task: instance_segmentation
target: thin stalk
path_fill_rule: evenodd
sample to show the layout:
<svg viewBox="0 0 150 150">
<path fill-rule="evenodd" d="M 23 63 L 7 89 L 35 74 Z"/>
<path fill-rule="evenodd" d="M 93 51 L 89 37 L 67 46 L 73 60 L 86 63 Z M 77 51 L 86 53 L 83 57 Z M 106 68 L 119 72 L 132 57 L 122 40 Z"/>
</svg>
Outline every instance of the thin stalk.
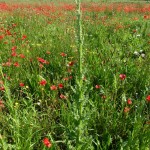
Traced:
<svg viewBox="0 0 150 150">
<path fill-rule="evenodd" d="M 79 72 L 78 77 L 78 82 L 79 80 L 78 84 L 79 90 L 78 88 L 79 92 L 79 100 L 77 102 L 79 117 L 79 121 L 78 119 L 79 123 L 78 126 L 77 137 L 76 141 L 77 147 L 76 146 L 77 150 L 78 150 L 80 145 L 81 140 L 83 131 L 82 126 L 82 116 L 83 110 L 82 106 L 83 100 L 83 78 L 82 80 L 83 72 L 83 46 L 82 31 L 82 19 L 81 4 L 81 0 L 78 0 L 76 1 L 77 5 L 77 29 L 78 45 L 78 51 L 79 59 L 78 74 Z"/>
</svg>

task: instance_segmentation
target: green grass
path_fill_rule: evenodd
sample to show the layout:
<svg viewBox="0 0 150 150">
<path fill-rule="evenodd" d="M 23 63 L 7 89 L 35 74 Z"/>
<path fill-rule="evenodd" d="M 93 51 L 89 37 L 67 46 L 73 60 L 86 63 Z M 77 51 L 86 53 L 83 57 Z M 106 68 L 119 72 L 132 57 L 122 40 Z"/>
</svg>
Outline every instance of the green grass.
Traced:
<svg viewBox="0 0 150 150">
<path fill-rule="evenodd" d="M 52 144 L 51 150 L 71 150 L 76 149 L 76 141 L 79 124 L 79 119 L 82 120 L 81 130 L 85 131 L 81 142 L 78 146 L 78 150 L 87 150 L 148 150 L 150 141 L 150 130 L 149 125 L 150 103 L 146 98 L 150 93 L 150 66 L 150 59 L 149 42 L 150 26 L 149 19 L 143 16 L 150 14 L 149 12 L 133 12 L 127 13 L 108 10 L 97 12 L 94 6 L 91 11 L 87 11 L 83 13 L 83 36 L 84 40 L 83 47 L 83 81 L 82 90 L 85 102 L 82 107 L 83 112 L 81 117 L 78 109 L 80 105 L 76 102 L 80 99 L 78 88 L 79 71 L 78 73 L 79 61 L 77 39 L 77 23 L 75 19 L 76 14 L 75 11 L 70 11 L 58 9 L 58 5 L 53 11 L 45 9 L 45 11 L 38 10 L 37 13 L 32 9 L 9 11 L 3 11 L 0 15 L 0 35 L 5 36 L 0 41 L 0 101 L 0 149 L 9 150 L 42 150 L 47 149 L 42 140 L 47 136 Z M 125 74 L 126 78 L 122 81 L 119 74 Z M 47 83 L 44 87 L 40 82 L 46 80 Z M 52 90 L 52 84 L 56 86 L 58 90 Z M 16 52 L 17 56 L 12 56 L 12 52 Z M 127 103 L 130 98 L 133 104 Z M 16 45 L 16 50 L 11 49 Z M 59 84 L 64 84 L 62 89 Z M 138 7 L 144 7 L 141 3 Z M 22 54 L 26 57 L 21 59 Z M 14 65 L 19 63 L 18 68 Z M 62 53 L 68 54 L 65 57 Z M 24 86 L 19 85 L 24 82 Z M 6 90 L 1 90 L 3 86 Z M 3 109 L 2 101 L 5 107 Z M 22 39 L 25 34 L 26 38 Z"/>
</svg>

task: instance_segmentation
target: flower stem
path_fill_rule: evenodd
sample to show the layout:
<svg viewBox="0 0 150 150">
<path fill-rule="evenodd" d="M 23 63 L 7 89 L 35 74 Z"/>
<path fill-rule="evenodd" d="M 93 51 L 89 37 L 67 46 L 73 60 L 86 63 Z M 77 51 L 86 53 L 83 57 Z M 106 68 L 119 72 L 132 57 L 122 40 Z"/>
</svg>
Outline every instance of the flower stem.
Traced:
<svg viewBox="0 0 150 150">
<path fill-rule="evenodd" d="M 78 125 L 77 137 L 76 141 L 77 147 L 76 146 L 77 150 L 78 150 L 80 145 L 83 131 L 82 126 L 82 115 L 83 111 L 82 107 L 83 99 L 83 78 L 82 80 L 83 74 L 83 46 L 82 29 L 82 19 L 81 4 L 81 0 L 77 0 L 77 30 L 78 44 L 78 48 L 79 62 L 79 66 L 78 71 L 79 75 L 78 76 L 78 82 L 79 80 L 78 84 L 79 98 L 77 104 L 78 102 L 77 107 L 78 105 L 77 109 L 78 109 L 77 111 L 79 116 Z"/>
</svg>

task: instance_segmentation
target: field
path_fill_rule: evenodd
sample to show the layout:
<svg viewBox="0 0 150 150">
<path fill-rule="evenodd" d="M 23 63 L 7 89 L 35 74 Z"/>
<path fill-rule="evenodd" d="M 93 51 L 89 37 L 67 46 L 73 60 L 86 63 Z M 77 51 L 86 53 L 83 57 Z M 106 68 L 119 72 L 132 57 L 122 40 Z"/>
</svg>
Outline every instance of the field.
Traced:
<svg viewBox="0 0 150 150">
<path fill-rule="evenodd" d="M 25 1 L 11 2 L 13 1 L 0 2 L 0 149 L 5 150 L 44 150 L 48 149 L 55 150 L 150 150 L 150 3 L 143 2 L 139 3 L 101 2 L 82 1 L 81 8 L 79 12 L 75 2 L 45 1 L 29 2 Z"/>
</svg>

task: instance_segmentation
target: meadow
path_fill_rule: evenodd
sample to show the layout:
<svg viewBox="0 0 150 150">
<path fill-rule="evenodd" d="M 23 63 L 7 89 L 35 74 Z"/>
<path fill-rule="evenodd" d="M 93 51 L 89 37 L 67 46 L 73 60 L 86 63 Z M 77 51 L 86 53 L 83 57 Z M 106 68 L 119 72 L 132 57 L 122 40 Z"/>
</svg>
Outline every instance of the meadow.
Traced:
<svg viewBox="0 0 150 150">
<path fill-rule="evenodd" d="M 0 149 L 5 150 L 44 150 L 48 149 L 55 150 L 150 150 L 150 3 L 124 3 L 116 2 L 112 3 L 98 2 L 88 2 L 82 1 L 81 6 L 82 18 L 78 17 L 77 5 L 73 2 L 31 2 L 0 2 Z"/>
</svg>

